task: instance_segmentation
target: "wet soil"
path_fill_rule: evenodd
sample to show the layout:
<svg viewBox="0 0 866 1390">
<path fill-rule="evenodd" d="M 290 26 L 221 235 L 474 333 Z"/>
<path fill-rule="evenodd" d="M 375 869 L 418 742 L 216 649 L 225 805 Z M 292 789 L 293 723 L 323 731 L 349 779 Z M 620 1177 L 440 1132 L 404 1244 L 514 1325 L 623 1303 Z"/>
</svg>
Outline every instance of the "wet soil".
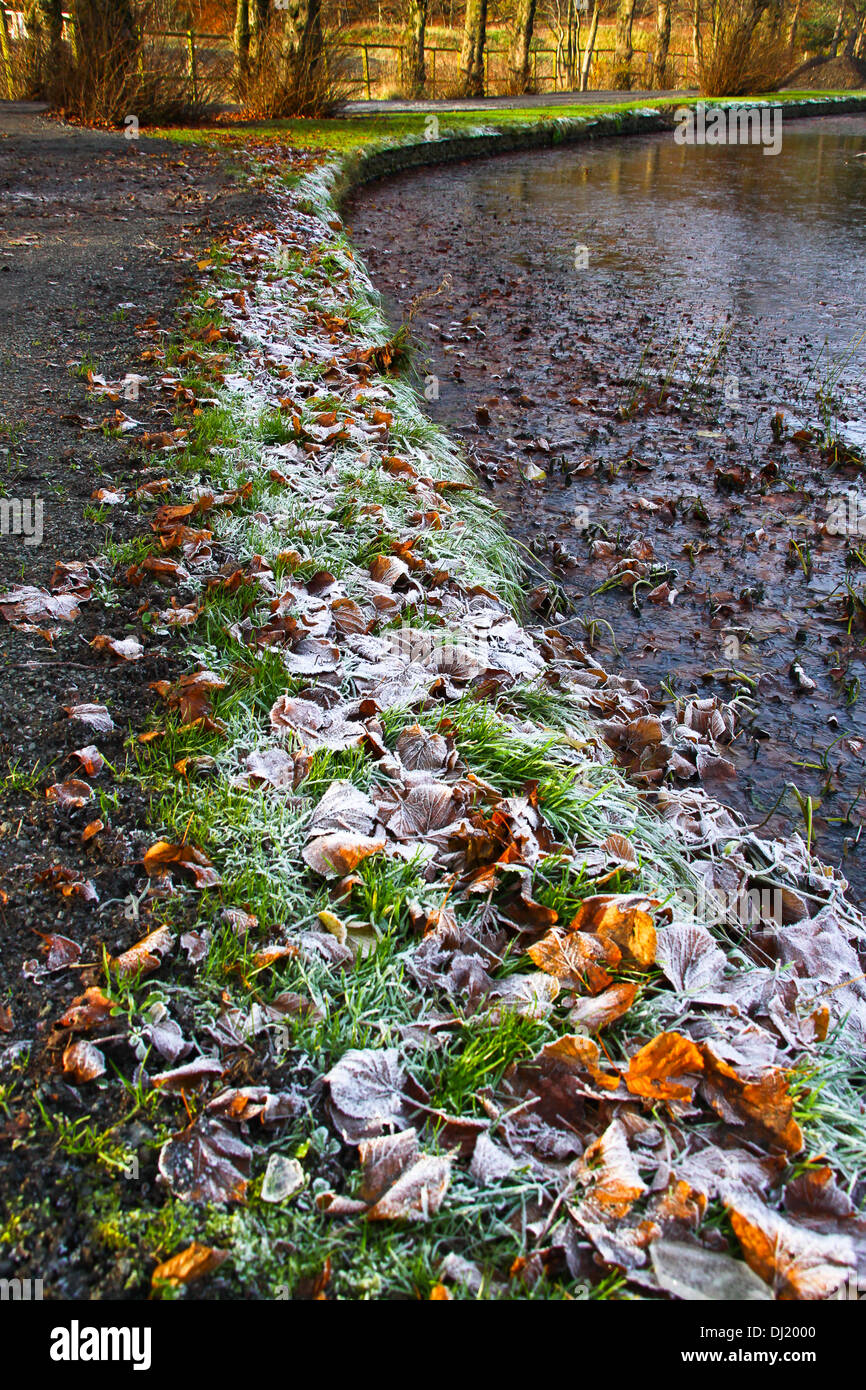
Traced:
<svg viewBox="0 0 866 1390">
<path fill-rule="evenodd" d="M 36 545 L 20 534 L 0 534 L 0 592 L 19 584 L 48 587 L 57 561 L 85 561 L 146 527 L 135 507 L 101 508 L 91 499 L 95 489 L 123 490 L 166 472 L 166 463 L 100 426 L 120 407 L 146 430 L 171 429 L 171 403 L 144 384 L 137 400 L 101 398 L 88 389 L 87 367 L 113 381 L 150 370 L 141 354 L 165 342 L 200 256 L 217 236 L 249 211 L 252 199 L 215 154 L 63 127 L 31 112 L 0 108 L 0 496 L 42 504 L 42 537 Z M 77 621 L 44 625 L 54 633 L 23 632 L 0 619 L 0 1086 L 8 1086 L 16 1057 L 31 1055 L 30 1079 L 42 1082 L 42 1103 L 57 1122 L 117 1121 L 118 1093 L 93 1093 L 88 1101 L 62 1079 L 50 1026 L 82 987 L 82 968 L 128 947 L 148 929 L 129 906 L 128 894 L 140 890 L 148 811 L 134 783 L 122 780 L 130 729 L 140 729 L 155 700 L 149 682 L 178 675 L 178 655 L 150 640 L 141 662 L 107 660 L 87 644 L 98 633 L 142 636 L 135 614 L 151 592 L 145 588 L 113 588 L 83 604 Z M 0 1110 L 0 1182 L 6 1221 L 17 1212 L 10 1239 L 0 1246 L 0 1277 L 42 1278 L 52 1297 L 119 1296 L 147 1277 L 92 1241 L 100 1169 L 59 1156 L 52 1138 L 30 1138 L 39 1118 L 32 1093 L 9 1102 L 6 1090 Z M 96 743 L 107 763 L 90 779 L 96 796 L 82 809 L 62 810 L 45 798 L 48 785 L 81 774 L 70 752 Z M 82 948 L 79 966 L 48 974 L 23 968 L 28 960 L 46 964 L 41 932 L 68 936 Z M 58 864 L 93 883 L 99 902 L 64 896 L 38 877 Z M 65 707 L 84 703 L 107 705 L 115 730 L 104 735 L 67 717 Z M 122 1204 L 136 1206 L 150 1190 L 154 1174 L 142 1169 L 138 1181 L 115 1183 Z M 105 829 L 83 843 L 82 831 L 97 818 Z"/>
<path fill-rule="evenodd" d="M 863 600 L 866 594 L 866 495 L 849 447 L 866 443 L 866 401 L 863 384 L 866 284 L 866 119 L 857 115 L 788 123 L 775 157 L 756 146 L 679 146 L 670 135 L 615 141 L 407 174 L 360 192 L 347 210 L 347 220 L 395 324 L 414 309 L 413 326 L 431 415 L 464 438 L 480 475 L 541 570 L 529 605 L 590 645 L 605 668 L 638 676 L 664 704 L 692 690 L 739 700 L 740 732 L 732 752 L 736 779 L 715 777 L 707 789 L 757 823 L 769 815 L 771 832 L 805 831 L 811 805 L 812 843 L 823 860 L 841 866 L 861 902 L 866 896 L 866 853 L 861 846 L 866 749 L 866 683 Z"/>
</svg>

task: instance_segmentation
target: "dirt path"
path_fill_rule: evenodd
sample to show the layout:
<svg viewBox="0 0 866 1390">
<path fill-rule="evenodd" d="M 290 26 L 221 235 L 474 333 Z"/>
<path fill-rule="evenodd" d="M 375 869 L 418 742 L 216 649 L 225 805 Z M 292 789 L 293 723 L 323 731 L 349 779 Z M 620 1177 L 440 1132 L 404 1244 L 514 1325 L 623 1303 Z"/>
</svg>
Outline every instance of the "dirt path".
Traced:
<svg viewBox="0 0 866 1390">
<path fill-rule="evenodd" d="M 221 160 L 210 153 L 75 129 L 50 122 L 34 108 L 7 105 L 0 112 L 0 499 L 6 505 L 0 542 L 0 592 L 17 585 L 64 586 L 54 566 L 85 561 L 141 529 L 134 508 L 101 506 L 92 493 L 133 484 L 153 472 L 147 453 L 133 461 L 124 436 L 99 426 L 121 409 L 151 431 L 171 427 L 172 399 L 143 384 L 111 399 L 88 388 L 87 369 L 111 381 L 154 371 L 140 357 L 169 330 L 191 266 L 226 220 L 236 219 L 246 198 L 233 184 Z M 0 621 L 0 927 L 0 1067 L 7 1076 L 12 1059 L 43 1031 L 46 1013 L 64 1005 L 77 983 L 51 974 L 37 981 L 22 974 L 22 962 L 41 955 L 38 931 L 75 935 L 90 960 L 138 935 L 121 902 L 132 886 L 144 811 L 139 794 L 109 775 L 95 778 L 98 798 L 71 815 L 46 799 L 45 787 L 82 773 L 71 751 L 97 742 L 109 768 L 123 768 L 127 730 L 140 724 L 154 699 L 148 683 L 172 672 L 171 658 L 156 646 L 138 663 L 109 662 L 87 644 L 98 633 L 127 637 L 142 591 L 115 591 L 110 608 L 102 605 L 97 589 L 76 622 L 35 619 L 45 638 Z M 56 1202 L 56 1219 L 45 1223 L 35 1264 L 70 1296 L 91 1296 L 100 1282 L 77 1238 L 77 1203 L 62 1193 L 63 1172 L 46 1154 L 37 1165 L 32 1147 L 18 1153 L 4 1143 L 0 1174 L 3 1191 Z M 97 912 L 75 892 L 65 897 L 38 877 L 57 865 L 93 883 L 101 901 Z M 106 735 L 68 717 L 65 708 L 90 703 L 107 706 L 115 728 Z M 73 1121 L 87 1110 L 73 1089 L 58 1080 L 55 1100 Z M 0 1132 L 14 1144 L 17 1120 L 0 1114 Z M 82 844 L 82 828 L 98 819 L 106 828 Z M 14 1273 L 15 1261 L 0 1253 L 0 1277 Z M 76 1198 L 87 1207 L 86 1184 Z"/>
</svg>

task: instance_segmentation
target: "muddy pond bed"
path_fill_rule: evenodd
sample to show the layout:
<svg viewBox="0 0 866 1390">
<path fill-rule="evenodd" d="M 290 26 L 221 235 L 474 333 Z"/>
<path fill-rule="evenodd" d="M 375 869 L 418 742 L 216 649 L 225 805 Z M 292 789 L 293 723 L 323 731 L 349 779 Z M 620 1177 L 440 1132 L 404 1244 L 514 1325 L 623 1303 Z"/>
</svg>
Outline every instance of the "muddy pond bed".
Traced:
<svg viewBox="0 0 866 1390">
<path fill-rule="evenodd" d="M 738 733 L 725 758 L 704 773 L 706 789 L 773 833 L 801 832 L 825 862 L 841 867 L 861 904 L 866 900 L 866 790 L 866 484 L 858 458 L 866 443 L 866 116 L 844 116 L 786 123 L 777 156 L 757 146 L 680 146 L 671 134 L 593 143 L 405 174 L 357 193 L 345 212 L 348 224 L 395 325 L 410 315 L 430 415 L 464 440 L 479 475 L 530 559 L 535 587 L 527 600 L 539 619 L 583 643 L 606 670 L 638 678 L 665 707 L 692 692 L 738 701 Z M 652 774 L 652 749 L 634 749 L 634 769 Z"/>
</svg>

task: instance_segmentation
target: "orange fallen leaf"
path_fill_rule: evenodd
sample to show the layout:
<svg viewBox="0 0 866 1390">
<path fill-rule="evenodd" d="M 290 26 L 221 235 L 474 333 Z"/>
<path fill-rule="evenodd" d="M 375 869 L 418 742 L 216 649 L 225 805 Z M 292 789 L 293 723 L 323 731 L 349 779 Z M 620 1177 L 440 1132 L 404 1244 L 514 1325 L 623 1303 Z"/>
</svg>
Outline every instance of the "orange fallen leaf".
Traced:
<svg viewBox="0 0 866 1390">
<path fill-rule="evenodd" d="M 652 918 L 646 908 L 657 905 L 655 901 L 639 894 L 620 895 L 598 895 L 585 899 L 569 926 L 570 931 L 593 932 L 604 941 L 614 943 L 623 954 L 642 967 L 647 967 L 655 961 L 656 933 Z"/>
<path fill-rule="evenodd" d="M 628 1088 L 633 1094 L 652 1100 L 691 1101 L 698 1074 L 703 1071 L 704 1061 L 699 1049 L 691 1040 L 676 1032 L 666 1032 L 660 1034 L 631 1057 L 625 1080 Z"/>
<path fill-rule="evenodd" d="M 631 1008 L 638 990 L 638 984 L 624 982 L 615 984 L 593 998 L 579 999 L 568 1015 L 573 1026 L 579 1025 L 591 1032 L 597 1032 L 626 1013 Z"/>
<path fill-rule="evenodd" d="M 789 1092 L 787 1076 L 781 1068 L 771 1068 L 756 1080 L 743 1080 L 729 1064 L 717 1056 L 707 1044 L 701 1044 L 700 1048 L 704 1063 L 703 1094 L 717 1114 L 726 1122 L 744 1126 L 748 1136 L 758 1142 L 768 1143 L 793 1155 L 803 1149 L 803 1134 L 793 1115 L 793 1099 Z"/>
<path fill-rule="evenodd" d="M 105 1058 L 97 1046 L 86 1040 L 79 1040 L 69 1044 L 63 1053 L 62 1062 L 64 1074 L 75 1084 L 82 1084 L 94 1080 L 106 1072 Z"/>
<path fill-rule="evenodd" d="M 731 1216 L 731 1223 L 749 1267 L 771 1287 L 781 1301 L 817 1300 L 829 1298 L 853 1271 L 855 1258 L 850 1244 L 836 1236 L 819 1234 L 788 1220 L 744 1192 L 725 1201 Z"/>
<path fill-rule="evenodd" d="M 221 879 L 205 852 L 188 844 L 175 845 L 161 840 L 150 847 L 144 855 L 144 865 L 146 873 L 152 877 L 174 867 L 184 870 L 192 877 L 195 887 L 202 889 L 219 885 Z"/>
<path fill-rule="evenodd" d="M 172 937 L 168 928 L 163 926 L 156 929 L 119 956 L 110 960 L 111 967 L 116 974 L 123 976 L 142 974 L 149 974 L 158 969 L 162 958 L 171 949 Z"/>
<path fill-rule="evenodd" d="M 190 1246 L 157 1266 L 152 1275 L 152 1286 L 155 1290 L 161 1284 L 167 1283 L 176 1287 L 182 1284 L 188 1284 L 210 1273 L 221 1265 L 228 1256 L 228 1252 L 210 1247 L 194 1241 Z"/>
<path fill-rule="evenodd" d="M 59 1020 L 60 1026 L 82 1032 L 86 1032 L 110 1019 L 113 1006 L 111 1001 L 99 987 L 91 987 L 75 999 Z"/>
</svg>

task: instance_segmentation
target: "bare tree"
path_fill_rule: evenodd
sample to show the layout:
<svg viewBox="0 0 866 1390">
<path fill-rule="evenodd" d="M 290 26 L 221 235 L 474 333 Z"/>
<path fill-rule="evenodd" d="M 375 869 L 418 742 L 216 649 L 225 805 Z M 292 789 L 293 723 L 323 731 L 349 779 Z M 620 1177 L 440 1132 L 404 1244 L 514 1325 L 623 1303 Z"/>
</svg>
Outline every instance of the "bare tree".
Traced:
<svg viewBox="0 0 866 1390">
<path fill-rule="evenodd" d="M 62 55 L 62 41 L 63 17 L 61 0 L 33 0 L 25 12 L 25 23 L 31 51 L 32 95 L 37 98 L 44 98 L 48 96 L 52 80 L 57 75 Z"/>
<path fill-rule="evenodd" d="M 536 14 L 536 0 L 518 0 L 514 21 L 514 31 L 508 60 L 511 90 L 518 93 L 528 90 L 529 82 L 530 50 Z"/>
<path fill-rule="evenodd" d="M 797 33 L 802 4 L 802 0 L 796 0 L 791 14 L 787 38 L 787 46 L 790 57 L 793 58 L 796 43 Z"/>
<path fill-rule="evenodd" d="M 249 58 L 251 67 L 256 70 L 260 67 L 264 59 L 267 48 L 272 15 L 271 0 L 249 0 L 249 28 L 250 32 L 249 47 Z"/>
<path fill-rule="evenodd" d="M 835 28 L 830 47 L 830 56 L 834 58 L 837 56 L 839 45 L 841 41 L 844 30 L 844 23 L 847 6 L 847 0 L 841 0 L 840 4 Z"/>
<path fill-rule="evenodd" d="M 618 0 L 614 61 L 613 86 L 618 89 L 628 89 L 631 80 L 630 69 L 633 56 L 632 33 L 636 4 L 636 0 Z"/>
<path fill-rule="evenodd" d="M 588 88 L 589 77 L 600 18 L 600 0 L 594 1 L 589 33 L 581 67 L 580 80 L 580 91 L 585 92 Z"/>
<path fill-rule="evenodd" d="M 409 95 L 416 97 L 423 94 L 426 82 L 425 45 L 425 37 L 428 8 L 428 0 L 408 0 L 408 7 L 405 40 L 406 87 Z"/>
<path fill-rule="evenodd" d="M 487 0 L 467 0 L 462 48 L 460 61 L 461 77 L 461 89 L 464 96 L 477 97 L 484 95 L 484 53 L 486 41 Z"/>
<path fill-rule="evenodd" d="M 323 54 L 323 41 L 321 19 L 321 0 L 288 0 L 285 7 L 286 21 L 286 41 L 288 48 L 290 65 L 298 82 L 303 74 L 307 81 L 320 65 Z"/>
<path fill-rule="evenodd" d="M 654 88 L 660 89 L 666 86 L 666 74 L 671 32 L 671 0 L 657 0 L 657 16 L 656 39 L 653 56 L 652 71 L 652 80 Z"/>
<path fill-rule="evenodd" d="M 233 40 L 235 64 L 235 84 L 239 92 L 242 93 L 249 75 L 250 55 L 250 0 L 237 0 L 235 23 L 233 34 Z"/>
</svg>

